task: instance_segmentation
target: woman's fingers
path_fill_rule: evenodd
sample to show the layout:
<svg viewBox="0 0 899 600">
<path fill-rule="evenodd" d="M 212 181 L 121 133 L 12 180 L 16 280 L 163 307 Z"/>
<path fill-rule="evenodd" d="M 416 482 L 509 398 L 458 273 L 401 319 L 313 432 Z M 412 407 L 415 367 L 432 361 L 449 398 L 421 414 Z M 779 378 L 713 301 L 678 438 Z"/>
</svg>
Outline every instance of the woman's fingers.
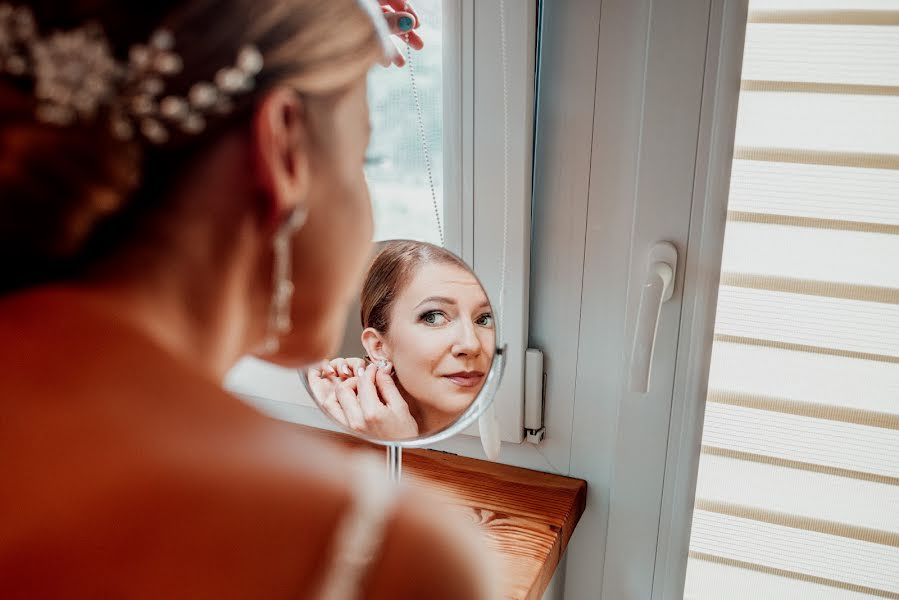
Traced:
<svg viewBox="0 0 899 600">
<path fill-rule="evenodd" d="M 399 34 L 399 38 L 414 50 L 421 50 L 424 46 L 424 40 L 416 31 L 410 31 Z"/>
<path fill-rule="evenodd" d="M 319 402 L 322 409 L 336 421 L 344 427 L 350 427 L 346 417 L 337 400 L 336 393 L 330 393 L 327 397 L 319 398 Z"/>
<path fill-rule="evenodd" d="M 392 39 L 396 48 L 396 52 L 392 58 L 392 62 L 399 67 L 405 66 L 404 46 L 398 42 L 397 37 L 414 50 L 422 50 L 424 42 L 420 35 L 413 30 L 420 26 L 420 20 L 415 10 L 404 0 L 381 0 L 380 4 L 390 31 L 393 35 Z"/>
<path fill-rule="evenodd" d="M 397 40 L 394 36 L 390 39 L 395 48 L 395 52 L 393 54 L 392 59 L 392 63 L 398 67 L 403 67 L 406 63 L 405 57 L 403 53 L 404 50 L 402 45 Z M 391 63 L 389 59 L 385 66 L 389 67 Z"/>
<path fill-rule="evenodd" d="M 413 26 L 417 26 L 417 22 L 411 14 L 407 13 L 385 13 L 385 18 L 387 21 L 391 33 L 413 49 L 420 50 L 424 47 L 424 42 L 420 35 L 413 30 Z"/>
<path fill-rule="evenodd" d="M 375 380 L 379 395 L 386 405 L 395 410 L 400 409 L 408 411 L 408 406 L 398 389 L 393 379 L 387 370 L 379 370 Z"/>
<path fill-rule="evenodd" d="M 388 408 L 396 421 L 396 435 L 403 438 L 413 438 L 419 434 L 418 424 L 412 416 L 407 403 L 399 391 L 390 373 L 391 369 L 380 370 L 376 375 L 376 383 L 380 396 L 386 403 Z"/>
<path fill-rule="evenodd" d="M 329 364 L 333 368 L 340 379 L 346 379 L 353 376 L 353 372 L 351 367 L 349 364 L 349 359 L 340 358 L 332 359 Z"/>
<path fill-rule="evenodd" d="M 320 403 L 324 401 L 330 393 L 332 395 L 333 386 L 333 382 L 330 376 L 324 374 L 322 366 L 308 368 L 306 372 L 307 381 L 312 392 L 315 397 Z"/>
<path fill-rule="evenodd" d="M 320 373 L 322 377 L 332 376 L 337 374 L 337 372 L 331 365 L 328 361 L 322 361 L 319 366 Z"/>
<path fill-rule="evenodd" d="M 367 367 L 357 369 L 357 375 L 359 398 L 361 407 L 366 419 L 370 422 L 376 420 L 380 412 L 384 406 L 380 399 L 376 388 L 375 377 L 378 367 L 374 365 L 368 365 Z"/>
<path fill-rule="evenodd" d="M 321 367 L 311 367 L 306 370 L 305 375 L 311 387 L 320 384 L 323 380 L 323 376 L 322 372 Z M 300 370 L 301 375 L 302 377 L 302 370 Z"/>
<path fill-rule="evenodd" d="M 355 372 L 358 367 L 364 367 L 366 364 L 365 359 L 354 357 L 345 358 L 339 357 L 325 363 L 341 380 L 344 380 L 355 376 Z"/>
<path fill-rule="evenodd" d="M 356 379 L 349 379 L 338 384 L 335 390 L 337 401 L 346 418 L 346 422 L 350 429 L 361 432 L 366 430 L 366 421 L 361 408 L 357 394 Z"/>
<path fill-rule="evenodd" d="M 346 371 L 347 367 L 346 362 L 343 358 L 336 358 L 329 361 L 329 366 L 335 370 L 338 376 L 338 377 L 345 378 L 347 375 Z"/>
<path fill-rule="evenodd" d="M 385 12 L 404 12 L 409 13 L 414 17 L 416 22 L 414 26 L 418 27 L 419 18 L 417 13 L 411 3 L 406 0 L 379 0 L 379 3 Z"/>
<path fill-rule="evenodd" d="M 357 368 L 366 366 L 366 360 L 362 358 L 353 357 L 345 359 L 350 369 L 351 373 L 355 376 L 355 372 Z"/>
<path fill-rule="evenodd" d="M 412 31 L 417 25 L 417 20 L 413 14 L 409 12 L 394 12 L 384 11 L 384 16 L 391 34 L 401 36 Z"/>
<path fill-rule="evenodd" d="M 393 56 L 393 64 L 399 67 L 403 67 L 406 63 L 405 50 L 404 45 L 398 41 L 396 37 L 391 38 L 396 50 Z M 419 50 L 423 47 L 423 41 L 417 34 L 412 33 L 407 37 L 409 38 L 408 45 L 414 49 Z M 402 38 L 405 42 L 407 36 L 403 35 Z M 389 66 L 389 62 L 386 66 Z"/>
</svg>

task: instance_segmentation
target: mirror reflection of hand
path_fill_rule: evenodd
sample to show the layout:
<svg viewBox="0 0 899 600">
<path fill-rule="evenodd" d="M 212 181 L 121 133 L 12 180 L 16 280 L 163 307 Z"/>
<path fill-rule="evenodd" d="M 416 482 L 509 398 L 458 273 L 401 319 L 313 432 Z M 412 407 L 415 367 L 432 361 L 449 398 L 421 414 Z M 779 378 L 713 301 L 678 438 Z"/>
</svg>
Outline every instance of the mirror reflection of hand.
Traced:
<svg viewBox="0 0 899 600">
<path fill-rule="evenodd" d="M 367 362 L 362 358 L 351 357 L 349 358 L 336 358 L 324 364 L 332 368 L 339 380 L 343 380 L 354 377 L 358 368 L 365 368 Z"/>
<path fill-rule="evenodd" d="M 354 431 L 367 434 L 382 440 L 396 440 L 413 438 L 418 435 L 418 426 L 390 374 L 390 367 L 380 368 L 374 365 L 363 368 L 357 368 L 355 377 L 347 379 L 338 384 L 335 390 L 335 400 L 342 414 L 338 420 Z"/>
<path fill-rule="evenodd" d="M 366 363 L 363 358 L 337 358 L 330 361 L 323 361 L 319 366 L 308 369 L 307 374 L 308 382 L 313 394 L 326 412 L 344 426 L 349 426 L 342 411 L 336 397 L 336 388 L 342 382 L 355 376 L 355 370 L 360 367 L 364 368 Z"/>
</svg>

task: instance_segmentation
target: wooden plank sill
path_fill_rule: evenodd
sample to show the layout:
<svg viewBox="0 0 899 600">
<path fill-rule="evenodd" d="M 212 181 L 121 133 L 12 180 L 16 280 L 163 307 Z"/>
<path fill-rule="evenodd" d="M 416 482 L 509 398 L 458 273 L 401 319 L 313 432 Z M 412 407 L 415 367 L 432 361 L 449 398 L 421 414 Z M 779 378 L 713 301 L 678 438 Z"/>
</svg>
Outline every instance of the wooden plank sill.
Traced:
<svg viewBox="0 0 899 600">
<path fill-rule="evenodd" d="M 585 481 L 431 450 L 409 449 L 403 451 L 403 471 L 432 489 L 447 492 L 461 503 L 460 507 L 482 526 L 489 546 L 500 555 L 503 564 L 505 597 L 510 600 L 540 600 L 550 581 L 585 507 L 587 485 Z M 369 445 L 350 436 L 302 427 L 349 445 Z"/>
</svg>

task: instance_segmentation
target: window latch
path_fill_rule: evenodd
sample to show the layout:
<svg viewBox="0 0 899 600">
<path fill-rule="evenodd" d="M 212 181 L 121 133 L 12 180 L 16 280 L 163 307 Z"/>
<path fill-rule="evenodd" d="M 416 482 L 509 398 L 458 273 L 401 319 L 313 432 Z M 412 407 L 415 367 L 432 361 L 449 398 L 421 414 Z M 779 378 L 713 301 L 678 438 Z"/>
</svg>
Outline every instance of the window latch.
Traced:
<svg viewBox="0 0 899 600">
<path fill-rule="evenodd" d="M 545 438 L 544 414 L 545 383 L 546 377 L 544 370 L 543 352 L 534 348 L 528 348 L 525 357 L 524 415 L 525 435 L 528 442 L 537 444 Z"/>
</svg>

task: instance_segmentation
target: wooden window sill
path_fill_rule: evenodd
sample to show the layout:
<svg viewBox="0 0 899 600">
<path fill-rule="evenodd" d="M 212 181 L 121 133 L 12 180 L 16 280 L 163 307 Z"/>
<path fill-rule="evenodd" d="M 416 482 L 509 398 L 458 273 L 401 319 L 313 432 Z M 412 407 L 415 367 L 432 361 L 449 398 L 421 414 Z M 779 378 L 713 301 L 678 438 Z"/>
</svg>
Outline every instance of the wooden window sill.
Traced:
<svg viewBox="0 0 899 600">
<path fill-rule="evenodd" d="M 540 600 L 550 581 L 585 507 L 587 483 L 582 480 L 430 450 L 406 449 L 403 453 L 403 471 L 432 489 L 447 492 L 460 501 L 464 510 L 471 511 L 473 519 L 481 525 L 490 547 L 498 553 L 504 563 L 503 589 L 508 600 Z M 349 445 L 368 445 L 350 436 L 302 427 Z"/>
</svg>

